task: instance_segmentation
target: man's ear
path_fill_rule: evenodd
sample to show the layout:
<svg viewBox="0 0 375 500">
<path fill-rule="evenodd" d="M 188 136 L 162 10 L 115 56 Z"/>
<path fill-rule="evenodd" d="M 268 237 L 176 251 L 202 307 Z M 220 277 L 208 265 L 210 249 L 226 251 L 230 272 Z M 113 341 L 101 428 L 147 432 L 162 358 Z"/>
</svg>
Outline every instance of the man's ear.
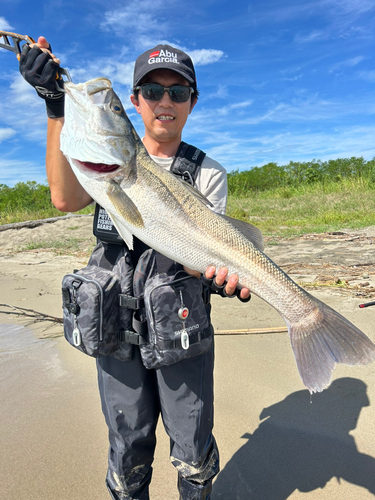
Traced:
<svg viewBox="0 0 375 500">
<path fill-rule="evenodd" d="M 130 97 L 130 99 L 132 103 L 136 109 L 136 110 L 140 115 L 141 113 L 139 105 L 139 102 L 136 97 L 135 97 L 133 93 Z"/>
<path fill-rule="evenodd" d="M 191 113 L 196 104 L 198 100 L 197 98 L 193 98 L 191 101 L 189 114 Z"/>
</svg>

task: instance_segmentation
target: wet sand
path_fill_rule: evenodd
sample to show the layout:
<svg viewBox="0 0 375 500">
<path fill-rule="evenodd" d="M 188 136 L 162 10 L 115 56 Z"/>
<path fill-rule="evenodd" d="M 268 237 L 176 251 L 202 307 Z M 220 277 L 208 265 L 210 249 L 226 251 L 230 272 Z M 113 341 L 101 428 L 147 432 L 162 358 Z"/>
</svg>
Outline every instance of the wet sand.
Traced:
<svg viewBox="0 0 375 500">
<path fill-rule="evenodd" d="M 241 500 L 276 500 L 308 498 L 319 499 L 371 499 L 375 493 L 375 364 L 364 367 L 336 367 L 332 388 L 311 397 L 299 378 L 287 334 L 216 335 L 215 406 L 215 433 L 220 449 L 222 471 L 215 482 L 212 499 Z M 36 324 L 16 316 L 0 314 L 0 420 L 0 498 L 23 500 L 104 500 L 109 497 L 104 484 L 107 455 L 107 431 L 101 411 L 96 379 L 95 361 L 75 350 L 61 337 L 62 327 L 46 322 Z M 90 246 L 92 218 L 88 217 L 53 223 L 32 229 L 8 230 L 0 233 L 0 303 L 32 309 L 61 317 L 60 283 L 65 273 L 85 265 L 87 258 L 81 253 L 59 256 L 49 250 L 17 251 L 31 241 L 38 242 L 65 238 L 66 234 L 85 235 L 80 247 L 83 253 Z M 371 260 L 375 261 L 372 243 L 374 228 L 354 234 L 352 241 L 344 241 L 345 236 L 299 239 L 266 246 L 266 253 L 279 264 L 292 265 L 293 279 L 312 281 L 323 272 L 354 278 L 352 284 L 365 282 L 362 275 L 355 276 L 353 265 L 366 264 L 369 275 L 367 288 L 372 286 Z M 278 314 L 264 302 L 254 297 L 249 304 L 213 297 L 213 316 L 215 329 L 267 328 L 285 326 Z M 362 298 L 355 289 L 322 288 L 312 292 L 350 319 L 375 341 L 375 307 L 359 310 L 358 303 L 371 299 L 371 292 Z M 170 444 L 160 423 L 151 494 L 151 500 L 177 500 L 176 474 L 168 458 Z"/>
</svg>

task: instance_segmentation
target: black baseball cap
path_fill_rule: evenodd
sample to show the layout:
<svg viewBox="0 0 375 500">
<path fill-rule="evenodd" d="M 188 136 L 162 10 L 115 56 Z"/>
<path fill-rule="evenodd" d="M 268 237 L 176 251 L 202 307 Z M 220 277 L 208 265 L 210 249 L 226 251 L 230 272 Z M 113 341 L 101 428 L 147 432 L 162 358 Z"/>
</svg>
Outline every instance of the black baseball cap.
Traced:
<svg viewBox="0 0 375 500">
<path fill-rule="evenodd" d="M 136 87 L 147 74 L 158 69 L 168 69 L 176 72 L 180 74 L 191 84 L 194 89 L 197 87 L 195 71 L 193 63 L 190 57 L 184 52 L 169 45 L 164 45 L 160 44 L 153 48 L 146 51 L 137 58 L 135 63 L 134 72 L 133 87 Z"/>
</svg>

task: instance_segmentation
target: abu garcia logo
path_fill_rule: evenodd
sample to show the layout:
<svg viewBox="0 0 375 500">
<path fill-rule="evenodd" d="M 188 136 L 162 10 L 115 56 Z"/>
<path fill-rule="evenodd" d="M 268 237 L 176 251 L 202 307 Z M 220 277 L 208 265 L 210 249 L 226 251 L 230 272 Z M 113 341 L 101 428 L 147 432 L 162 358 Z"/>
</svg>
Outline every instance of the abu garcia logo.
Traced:
<svg viewBox="0 0 375 500">
<path fill-rule="evenodd" d="M 177 59 L 177 53 L 169 52 L 168 50 L 164 51 L 163 49 L 161 50 L 152 52 L 149 56 L 148 64 L 152 64 L 164 62 L 171 62 L 176 64 L 180 64 Z"/>
</svg>

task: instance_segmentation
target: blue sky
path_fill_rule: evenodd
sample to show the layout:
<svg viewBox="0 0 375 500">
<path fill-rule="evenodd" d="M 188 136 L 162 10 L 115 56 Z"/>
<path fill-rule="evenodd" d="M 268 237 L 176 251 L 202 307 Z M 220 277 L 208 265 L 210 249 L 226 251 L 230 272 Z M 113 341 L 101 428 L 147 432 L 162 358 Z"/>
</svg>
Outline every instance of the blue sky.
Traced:
<svg viewBox="0 0 375 500">
<path fill-rule="evenodd" d="M 43 34 L 51 44 L 62 65 L 70 70 L 74 83 L 105 75 L 111 80 L 139 134 L 143 133 L 142 121 L 133 110 L 129 99 L 134 61 L 141 52 L 162 42 L 186 50 L 195 61 L 200 98 L 185 128 L 183 139 L 199 147 L 230 171 L 247 169 L 271 162 L 283 164 L 293 161 L 359 156 L 369 159 L 375 157 L 375 66 L 374 62 L 375 0 L 271 0 L 241 1 L 195 0 L 185 3 L 175 0 L 87 1 L 53 0 L 46 2 L 23 0 L 0 0 L 0 29 L 37 37 Z M 46 117 L 43 102 L 19 75 L 17 60 L 11 52 L 0 49 L 0 182 L 12 186 L 17 182 L 32 180 L 42 183 L 46 180 L 44 162 L 45 151 Z"/>
</svg>

